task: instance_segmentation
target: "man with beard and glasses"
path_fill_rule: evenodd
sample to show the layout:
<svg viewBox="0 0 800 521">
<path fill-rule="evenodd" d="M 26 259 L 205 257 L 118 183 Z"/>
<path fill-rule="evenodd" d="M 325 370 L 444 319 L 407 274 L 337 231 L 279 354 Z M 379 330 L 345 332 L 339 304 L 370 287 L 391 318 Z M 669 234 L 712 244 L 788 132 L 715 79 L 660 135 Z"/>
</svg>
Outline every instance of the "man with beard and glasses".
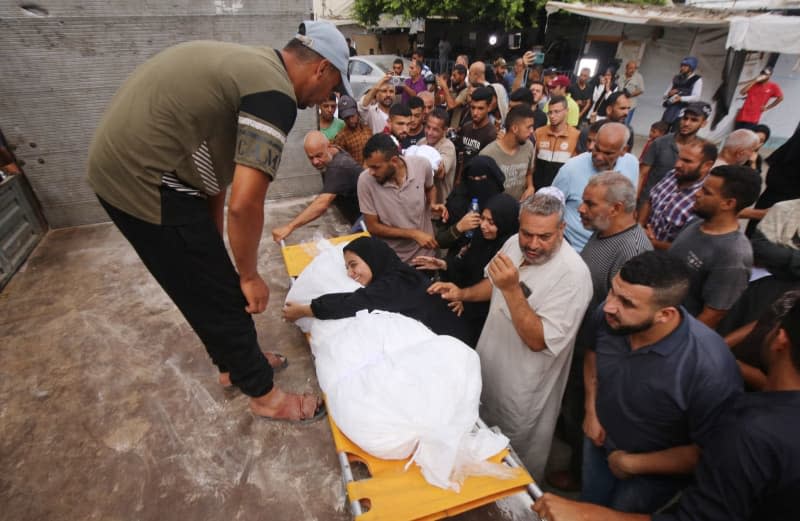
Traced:
<svg viewBox="0 0 800 521">
<path fill-rule="evenodd" d="M 669 250 L 669 254 L 685 262 L 691 274 L 689 294 L 683 304 L 689 312 L 710 327 L 714 329 L 747 287 L 753 262 L 752 248 L 748 239 L 739 229 L 738 213 L 744 208 L 754 203 L 760 193 L 761 179 L 751 168 L 743 166 L 723 165 L 712 169 L 695 195 L 694 212 L 700 219 L 688 224 L 676 238 Z"/>
<path fill-rule="evenodd" d="M 560 168 L 571 158 L 576 154 L 576 147 L 580 132 L 567 124 L 567 113 L 568 109 L 566 99 L 560 96 L 554 96 L 550 101 L 548 107 L 548 124 L 535 130 L 535 158 L 533 178 L 533 184 L 537 189 L 551 185 Z"/>
<path fill-rule="evenodd" d="M 360 174 L 357 185 L 358 200 L 368 231 L 374 236 L 382 238 L 398 255 L 404 263 L 419 255 L 435 256 L 438 245 L 433 235 L 432 212 L 443 212 L 443 205 L 435 203 L 436 197 L 432 167 L 429 161 L 421 156 L 401 157 L 393 138 L 387 134 L 375 134 L 367 143 L 364 150 L 366 170 Z"/>
<path fill-rule="evenodd" d="M 543 475 L 568 374 L 576 332 L 591 297 L 591 281 L 589 270 L 579 256 L 564 240 L 564 207 L 561 199 L 540 191 L 521 203 L 518 234 L 510 238 L 485 269 L 486 277 L 475 285 L 462 289 L 451 283 L 436 282 L 428 290 L 450 301 L 477 302 L 490 301 L 489 312 L 477 346 L 477 351 L 481 359 L 482 376 L 481 417 L 491 425 L 498 425 L 508 437 L 527 468 L 535 477 Z"/>
<path fill-rule="evenodd" d="M 639 214 L 639 222 L 645 229 L 655 249 L 666 250 L 684 226 L 694 214 L 695 195 L 702 185 L 704 179 L 716 159 L 717 151 L 714 143 L 696 137 L 679 146 L 678 157 L 672 171 L 663 179 L 653 187 L 648 200 L 641 208 Z"/>
<path fill-rule="evenodd" d="M 612 279 L 629 259 L 645 251 L 651 251 L 652 247 L 644 231 L 635 220 L 635 188 L 629 179 L 617 172 L 606 171 L 590 179 L 583 193 L 583 201 L 579 208 L 580 219 L 585 228 L 594 232 L 579 255 L 588 266 L 592 279 L 593 297 L 578 334 L 561 412 L 564 439 L 571 447 L 570 464 L 567 470 L 548 474 L 547 479 L 549 483 L 563 490 L 579 490 L 582 459 L 583 433 L 582 426 L 584 409 L 583 356 L 586 346 L 594 345 L 590 325 L 592 313 L 607 295 Z"/>
<path fill-rule="evenodd" d="M 625 512 L 654 513 L 688 484 L 703 445 L 724 402 L 742 391 L 742 381 L 735 359 L 721 337 L 693 317 L 680 305 L 689 291 L 689 272 L 683 262 L 664 252 L 650 251 L 631 258 L 613 279 L 605 302 L 594 311 L 596 337 L 584 356 L 585 404 L 582 500 Z"/>
<path fill-rule="evenodd" d="M 800 402 L 800 292 L 792 291 L 781 296 L 761 318 L 748 341 L 758 350 L 767 374 L 764 392 L 741 393 L 726 404 L 704 446 L 694 476 L 694 483 L 682 493 L 678 503 L 655 515 L 623 513 L 595 505 L 577 502 L 546 493 L 532 506 L 540 518 L 550 521 L 704 521 L 715 520 L 738 521 L 794 521 L 797 517 L 797 498 L 800 493 Z"/>
</svg>

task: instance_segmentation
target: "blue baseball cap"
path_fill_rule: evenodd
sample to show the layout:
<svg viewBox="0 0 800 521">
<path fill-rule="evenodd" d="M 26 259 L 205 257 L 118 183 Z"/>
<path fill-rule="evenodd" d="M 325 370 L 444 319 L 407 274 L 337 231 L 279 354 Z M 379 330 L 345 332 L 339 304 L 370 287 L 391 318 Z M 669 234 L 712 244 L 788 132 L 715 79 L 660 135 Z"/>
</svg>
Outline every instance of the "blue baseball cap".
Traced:
<svg viewBox="0 0 800 521">
<path fill-rule="evenodd" d="M 300 24 L 296 38 L 306 46 L 326 59 L 341 73 L 341 83 L 344 93 L 352 97 L 353 93 L 349 81 L 348 73 L 349 55 L 349 47 L 342 33 L 332 24 L 328 22 L 307 20 Z"/>
<path fill-rule="evenodd" d="M 695 57 L 691 56 L 687 56 L 681 61 L 680 65 L 685 65 L 689 66 L 692 71 L 696 70 L 698 63 L 698 59 Z"/>
</svg>

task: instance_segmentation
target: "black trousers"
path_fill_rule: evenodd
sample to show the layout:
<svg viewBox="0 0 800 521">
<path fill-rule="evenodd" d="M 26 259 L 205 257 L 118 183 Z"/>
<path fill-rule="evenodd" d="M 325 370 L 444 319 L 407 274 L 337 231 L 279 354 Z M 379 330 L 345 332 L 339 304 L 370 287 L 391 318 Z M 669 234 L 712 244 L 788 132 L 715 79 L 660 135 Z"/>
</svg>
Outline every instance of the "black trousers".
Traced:
<svg viewBox="0 0 800 521">
<path fill-rule="evenodd" d="M 162 225 L 156 225 L 139 219 L 116 208 L 99 197 L 101 203 L 115 224 L 134 248 L 146 267 L 177 306 L 203 343 L 214 364 L 223 372 L 230 372 L 231 382 L 247 395 L 255 397 L 264 395 L 273 388 L 273 372 L 259 346 L 253 318 L 245 311 L 246 300 L 240 288 L 238 275 L 231 261 L 222 239 L 211 217 L 206 200 L 162 188 Z"/>
</svg>

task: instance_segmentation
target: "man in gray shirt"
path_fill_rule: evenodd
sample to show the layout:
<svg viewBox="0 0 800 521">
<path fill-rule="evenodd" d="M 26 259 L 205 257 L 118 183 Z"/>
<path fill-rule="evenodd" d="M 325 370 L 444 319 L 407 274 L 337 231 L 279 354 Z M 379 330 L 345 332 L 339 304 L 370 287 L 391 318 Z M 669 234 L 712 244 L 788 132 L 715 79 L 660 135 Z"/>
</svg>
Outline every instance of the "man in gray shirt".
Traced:
<svg viewBox="0 0 800 521">
<path fill-rule="evenodd" d="M 678 235 L 669 250 L 670 254 L 684 261 L 691 271 L 689 292 L 684 302 L 686 309 L 711 328 L 716 328 L 719 322 L 742 294 L 747 286 L 753 261 L 751 245 L 745 235 L 739 231 L 738 214 L 742 209 L 754 203 L 760 192 L 761 180 L 754 170 L 744 166 L 722 165 L 711 170 L 696 195 L 694 212 L 702 219 L 691 223 Z"/>
</svg>

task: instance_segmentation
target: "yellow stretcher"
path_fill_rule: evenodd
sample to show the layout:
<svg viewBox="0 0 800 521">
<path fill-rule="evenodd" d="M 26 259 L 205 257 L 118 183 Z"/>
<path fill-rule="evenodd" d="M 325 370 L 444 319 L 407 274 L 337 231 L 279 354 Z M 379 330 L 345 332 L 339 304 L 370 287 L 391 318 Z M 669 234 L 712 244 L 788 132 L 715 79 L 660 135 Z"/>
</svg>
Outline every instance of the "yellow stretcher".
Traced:
<svg viewBox="0 0 800 521">
<path fill-rule="evenodd" d="M 368 454 L 348 439 L 338 428 L 332 417 L 327 415 L 342 472 L 343 481 L 351 512 L 356 521 L 389 521 L 436 520 L 456 515 L 493 502 L 501 498 L 525 492 L 535 500 L 543 494 L 514 453 L 508 448 L 490 459 L 495 462 L 502 462 L 513 469 L 513 477 L 509 479 L 475 476 L 466 479 L 458 493 L 430 485 L 424 478 L 416 464 L 405 470 L 406 461 L 378 459 Z M 282 243 L 282 253 L 290 278 L 296 278 L 317 253 L 314 243 L 308 243 L 286 246 Z M 370 476 L 366 479 L 355 480 L 350 463 L 359 462 L 366 466 Z M 363 232 L 330 239 L 335 245 L 369 234 Z M 475 426 L 486 428 L 485 424 L 479 419 Z"/>
</svg>

